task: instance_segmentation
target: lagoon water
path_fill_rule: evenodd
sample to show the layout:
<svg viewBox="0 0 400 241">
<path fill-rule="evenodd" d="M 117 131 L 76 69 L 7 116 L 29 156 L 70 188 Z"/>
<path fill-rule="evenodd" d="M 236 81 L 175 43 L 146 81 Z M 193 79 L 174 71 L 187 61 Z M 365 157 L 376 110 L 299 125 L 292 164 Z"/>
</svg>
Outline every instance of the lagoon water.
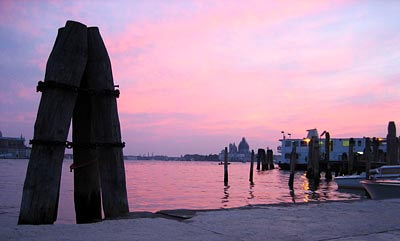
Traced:
<svg viewBox="0 0 400 241">
<path fill-rule="evenodd" d="M 229 167 L 229 186 L 225 187 L 223 181 L 223 166 L 215 162 L 149 161 L 125 161 L 127 188 L 130 211 L 154 211 L 169 209 L 209 209 L 228 208 L 258 204 L 297 203 L 332 200 L 347 200 L 363 198 L 363 192 L 345 192 L 338 190 L 335 182 L 322 179 L 318 187 L 314 187 L 306 178 L 304 172 L 296 172 L 294 184 L 294 191 L 290 191 L 288 187 L 289 172 L 277 169 L 261 172 L 254 171 L 254 185 L 249 185 L 249 163 L 232 163 Z M 0 159 L 0 218 L 17 221 L 28 160 L 16 160 Z M 60 199 L 57 223 L 75 223 L 73 196 L 73 173 L 68 169 L 73 160 L 64 160 L 61 184 Z"/>
</svg>

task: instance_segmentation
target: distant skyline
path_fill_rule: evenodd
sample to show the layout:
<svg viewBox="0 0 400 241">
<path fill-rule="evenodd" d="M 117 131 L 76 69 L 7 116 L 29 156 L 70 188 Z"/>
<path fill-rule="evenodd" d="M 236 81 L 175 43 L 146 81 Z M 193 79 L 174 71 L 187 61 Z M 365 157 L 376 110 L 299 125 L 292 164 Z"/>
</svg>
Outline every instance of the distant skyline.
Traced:
<svg viewBox="0 0 400 241">
<path fill-rule="evenodd" d="M 394 120 L 400 129 L 400 1 L 166 1 L 2 1 L 0 4 L 0 129 L 4 136 L 25 136 L 27 140 L 32 139 L 34 124 L 41 94 L 36 92 L 36 83 L 44 78 L 46 61 L 53 46 L 58 28 L 64 26 L 67 20 L 79 21 L 89 26 L 98 26 L 111 58 L 115 84 L 119 84 L 121 93 L 118 104 L 123 140 L 127 143 L 123 154 L 134 155 L 151 153 L 175 156 L 190 153 L 206 154 L 219 153 L 222 148 L 245 137 L 252 149 L 270 147 L 275 151 L 284 130 L 295 138 L 306 137 L 306 129 L 328 130 L 332 137 L 386 136 L 388 121 Z"/>
</svg>

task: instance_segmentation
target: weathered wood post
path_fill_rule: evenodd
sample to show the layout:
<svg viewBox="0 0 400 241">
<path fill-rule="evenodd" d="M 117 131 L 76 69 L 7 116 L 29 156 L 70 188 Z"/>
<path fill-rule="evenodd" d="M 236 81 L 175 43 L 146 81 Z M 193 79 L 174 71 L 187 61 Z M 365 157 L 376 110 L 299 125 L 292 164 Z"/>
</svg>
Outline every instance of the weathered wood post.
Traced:
<svg viewBox="0 0 400 241">
<path fill-rule="evenodd" d="M 313 157 L 314 151 L 313 144 L 314 144 L 312 140 L 309 140 L 308 147 L 308 151 L 307 164 L 307 168 L 306 177 L 308 178 L 312 178 L 313 176 Z"/>
<path fill-rule="evenodd" d="M 379 161 L 379 142 L 378 138 L 374 137 L 373 136 L 372 143 L 373 150 L 372 157 L 372 161 L 376 163 L 377 162 Z"/>
<path fill-rule="evenodd" d="M 274 169 L 273 156 L 273 152 L 270 148 L 268 151 L 267 149 L 267 158 L 268 162 L 267 167 L 268 165 L 270 170 Z"/>
<path fill-rule="evenodd" d="M 313 174 L 314 182 L 317 183 L 319 182 L 320 178 L 319 164 L 320 160 L 320 150 L 319 141 L 318 137 L 314 136 L 313 136 L 312 140 L 313 144 L 313 150 L 314 148 L 313 155 Z"/>
<path fill-rule="evenodd" d="M 92 113 L 91 118 L 97 144 L 98 159 L 99 167 L 103 208 L 105 217 L 117 217 L 125 214 L 129 212 L 126 186 L 125 171 L 122 148 L 125 144 L 121 142 L 121 134 L 116 99 L 119 95 L 119 91 L 114 89 L 114 85 L 111 64 L 107 51 L 97 27 L 91 27 L 87 29 L 88 41 L 88 50 L 89 56 L 86 68 L 86 79 L 88 84 L 88 88 L 95 91 L 100 94 L 92 95 L 91 108 L 92 106 Z"/>
<path fill-rule="evenodd" d="M 397 150 L 398 152 L 398 147 L 396 133 L 396 128 L 395 123 L 394 121 L 390 121 L 388 125 L 387 144 L 387 164 L 390 165 L 394 165 L 398 164 L 397 161 L 398 155 Z"/>
<path fill-rule="evenodd" d="M 331 167 L 329 162 L 330 160 L 330 134 L 331 133 L 327 132 L 325 134 L 325 155 L 324 157 L 326 165 L 326 170 L 325 177 L 327 180 L 331 180 L 332 178 Z"/>
<path fill-rule="evenodd" d="M 296 151 L 296 147 L 295 143 L 293 143 L 292 148 L 292 150 L 290 158 L 290 170 L 289 185 L 290 189 L 293 189 L 294 178 L 296 166 L 297 155 Z"/>
<path fill-rule="evenodd" d="M 258 149 L 257 156 L 257 165 L 256 169 L 259 171 L 260 171 L 260 167 L 261 157 L 261 149 Z"/>
<path fill-rule="evenodd" d="M 368 136 L 365 140 L 365 153 L 364 151 L 365 167 L 366 179 L 369 179 L 369 174 L 371 166 L 371 152 L 370 148 L 371 146 L 371 142 L 369 137 Z"/>
<path fill-rule="evenodd" d="M 263 149 L 259 149 L 259 154 L 260 152 L 261 158 L 260 156 L 262 167 L 262 171 L 268 170 L 267 169 L 266 154 L 265 150 Z"/>
<path fill-rule="evenodd" d="M 224 160 L 224 185 L 227 186 L 228 184 L 228 151 L 227 147 L 225 147 Z"/>
<path fill-rule="evenodd" d="M 250 167 L 250 171 L 249 178 L 250 184 L 254 184 L 253 179 L 253 174 L 254 158 L 254 150 L 252 150 L 251 153 L 251 158 Z"/>
<path fill-rule="evenodd" d="M 78 96 L 73 114 L 72 123 L 72 137 L 74 145 L 73 154 L 73 164 L 70 168 L 74 170 L 74 198 L 76 218 L 76 223 L 89 223 L 101 220 L 102 216 L 101 211 L 101 198 L 99 172 L 96 152 L 94 148 L 91 148 L 89 143 L 95 143 L 95 135 L 92 126 L 92 114 L 91 99 L 88 93 L 79 93 Z M 87 89 L 87 81 L 84 74 L 80 88 L 81 87 Z"/>
<path fill-rule="evenodd" d="M 340 168 L 340 175 L 347 175 L 347 169 L 348 169 L 346 165 L 348 164 L 348 158 L 346 153 L 343 153 L 342 156 L 342 160 L 341 164 L 342 164 Z"/>
<path fill-rule="evenodd" d="M 39 91 L 43 91 L 35 124 L 31 155 L 28 165 L 23 191 L 18 224 L 51 224 L 57 219 L 57 214 L 62 166 L 66 142 L 77 95 L 75 88 L 79 87 L 86 66 L 88 53 L 87 48 L 87 30 L 86 26 L 80 23 L 72 21 L 68 21 L 63 31 L 59 31 L 55 44 L 47 62 L 44 82 L 40 82 L 37 89 Z"/>
<path fill-rule="evenodd" d="M 349 148 L 348 165 L 348 173 L 349 175 L 353 174 L 354 170 L 354 146 L 355 142 L 353 138 L 350 138 L 349 143 Z"/>
</svg>

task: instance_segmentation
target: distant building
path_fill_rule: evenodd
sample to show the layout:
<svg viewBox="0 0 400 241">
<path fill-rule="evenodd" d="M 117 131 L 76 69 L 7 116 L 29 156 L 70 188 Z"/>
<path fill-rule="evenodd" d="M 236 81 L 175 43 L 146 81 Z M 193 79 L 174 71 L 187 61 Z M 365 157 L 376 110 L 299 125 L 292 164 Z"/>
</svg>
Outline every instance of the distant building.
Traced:
<svg viewBox="0 0 400 241">
<path fill-rule="evenodd" d="M 0 133 L 0 158 L 7 159 L 26 159 L 30 158 L 31 148 L 25 146 L 25 140 L 23 136 L 19 137 L 3 137 L 1 130 Z"/>
<path fill-rule="evenodd" d="M 243 161 L 241 162 L 249 161 L 251 156 L 250 151 L 249 145 L 246 140 L 245 137 L 243 137 L 238 146 L 237 148 L 235 143 L 231 143 L 229 144 L 228 153 L 228 160 L 231 161 Z M 222 162 L 224 159 L 225 151 L 223 150 L 222 150 L 219 155 L 219 158 Z"/>
</svg>

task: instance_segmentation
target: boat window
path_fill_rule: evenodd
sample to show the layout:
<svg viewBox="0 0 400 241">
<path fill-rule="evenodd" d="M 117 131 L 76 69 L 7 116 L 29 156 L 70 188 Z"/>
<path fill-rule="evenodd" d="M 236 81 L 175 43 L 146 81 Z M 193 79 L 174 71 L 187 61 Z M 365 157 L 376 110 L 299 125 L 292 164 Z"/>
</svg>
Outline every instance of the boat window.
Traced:
<svg viewBox="0 0 400 241">
<path fill-rule="evenodd" d="M 307 142 L 305 141 L 301 141 L 300 144 L 300 146 L 307 146 Z"/>
<path fill-rule="evenodd" d="M 291 145 L 291 141 L 285 141 L 285 147 L 290 147 Z"/>
<path fill-rule="evenodd" d="M 342 140 L 342 146 L 344 147 L 348 147 L 349 145 L 349 140 Z"/>
<path fill-rule="evenodd" d="M 361 140 L 358 140 L 358 146 L 361 146 L 362 142 L 361 144 Z"/>
</svg>

